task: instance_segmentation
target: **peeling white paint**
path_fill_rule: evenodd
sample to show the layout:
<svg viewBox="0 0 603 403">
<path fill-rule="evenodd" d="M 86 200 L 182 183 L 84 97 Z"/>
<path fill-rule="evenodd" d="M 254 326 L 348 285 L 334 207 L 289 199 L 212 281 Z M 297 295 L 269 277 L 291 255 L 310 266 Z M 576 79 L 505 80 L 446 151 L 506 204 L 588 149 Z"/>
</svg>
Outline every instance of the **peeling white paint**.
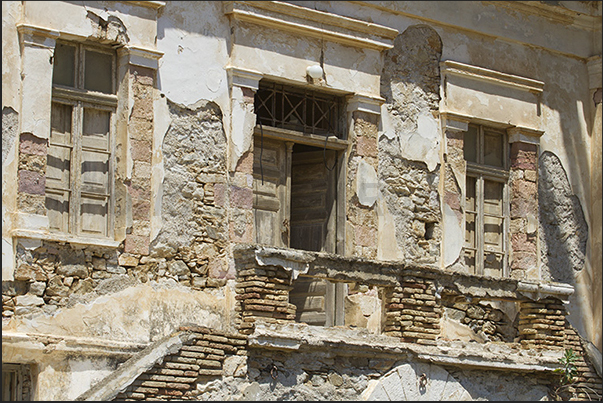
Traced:
<svg viewBox="0 0 603 403">
<path fill-rule="evenodd" d="M 380 194 L 378 184 L 379 183 L 375 169 L 369 164 L 363 160 L 359 161 L 356 179 L 356 192 L 360 203 L 365 206 L 370 207 L 374 204 Z"/>
<path fill-rule="evenodd" d="M 448 204 L 443 203 L 443 226 L 444 232 L 443 236 L 444 264 L 445 267 L 449 266 L 455 262 L 459 258 L 462 248 L 464 240 L 464 236 L 462 227 L 462 223 L 460 223 L 457 215 Z"/>
<path fill-rule="evenodd" d="M 439 146 L 440 134 L 438 121 L 428 112 L 424 112 L 419 115 L 417 122 L 417 130 L 407 135 L 399 134 L 400 139 L 402 155 L 410 160 L 426 162 L 430 171 L 434 170 L 439 162 Z"/>
<path fill-rule="evenodd" d="M 276 250 L 268 247 L 264 247 L 257 250 L 255 254 L 256 262 L 262 266 L 279 266 L 290 272 L 293 280 L 297 279 L 298 275 L 307 273 L 309 269 L 309 258 L 302 252 L 293 250 L 284 252 L 279 250 L 279 255 L 271 255 Z"/>
<path fill-rule="evenodd" d="M 387 204 L 384 199 L 380 197 L 377 202 L 376 209 L 378 217 L 378 250 L 377 255 L 378 259 L 387 260 L 404 260 L 404 254 L 398 244 L 395 229 L 395 222 L 394 217 L 389 210 Z"/>
<path fill-rule="evenodd" d="M 252 142 L 254 129 L 256 121 L 256 116 L 253 110 L 253 105 L 245 101 L 242 88 L 237 86 L 233 86 L 232 91 L 232 118 L 231 129 L 232 127 L 231 138 L 232 141 L 231 145 L 232 149 L 231 170 L 234 170 L 239 160 L 244 153 L 250 150 Z"/>
<path fill-rule="evenodd" d="M 72 400 L 76 399 L 81 394 L 89 389 L 93 385 L 102 380 L 115 370 L 109 365 L 109 360 L 94 361 L 78 360 L 78 361 L 69 361 L 70 388 L 68 388 L 68 394 L 67 399 Z"/>
<path fill-rule="evenodd" d="M 384 103 L 381 107 L 381 120 L 380 118 L 381 129 L 379 132 L 379 136 L 383 135 L 391 140 L 396 137 L 396 133 L 394 124 L 386 105 Z"/>
<path fill-rule="evenodd" d="M 165 174 L 163 163 L 163 141 L 171 122 L 167 100 L 165 97 L 159 97 L 154 100 L 154 129 L 153 138 L 152 173 L 151 193 L 154 197 L 152 207 L 150 239 L 152 241 L 156 238 L 162 227 L 161 209 L 163 196 L 163 182 Z"/>
</svg>

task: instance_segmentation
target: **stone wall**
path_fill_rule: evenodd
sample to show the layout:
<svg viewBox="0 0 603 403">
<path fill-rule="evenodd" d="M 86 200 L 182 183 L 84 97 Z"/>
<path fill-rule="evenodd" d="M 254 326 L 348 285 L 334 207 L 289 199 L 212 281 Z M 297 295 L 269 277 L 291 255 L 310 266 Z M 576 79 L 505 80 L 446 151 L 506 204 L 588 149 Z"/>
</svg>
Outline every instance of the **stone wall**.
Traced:
<svg viewBox="0 0 603 403">
<path fill-rule="evenodd" d="M 537 179 L 537 161 L 538 149 L 537 145 L 518 142 L 512 142 L 510 149 L 510 177 L 509 181 L 510 193 L 510 241 L 511 251 L 509 259 L 510 273 L 511 277 L 521 279 L 540 279 L 537 250 L 538 228 L 535 221 L 538 216 Z"/>
<path fill-rule="evenodd" d="M 160 262 L 168 259 L 172 262 L 166 268 L 180 280 L 196 287 L 204 287 L 211 272 L 212 278 L 218 278 L 224 269 L 228 235 L 228 230 L 225 224 L 227 215 L 226 140 L 222 125 L 222 115 L 218 106 L 210 102 L 203 101 L 191 109 L 169 103 L 171 123 L 163 141 L 162 149 L 165 172 L 161 205 L 162 228 L 151 246 L 151 255 Z"/>
<path fill-rule="evenodd" d="M 441 217 L 438 187 L 440 178 L 436 168 L 439 163 L 439 136 L 436 121 L 440 98 L 439 91 L 440 82 L 439 65 L 443 45 L 437 33 L 427 26 L 416 25 L 408 28 L 395 39 L 393 48 L 385 52 L 383 70 L 381 76 L 381 94 L 385 101 L 382 110 L 382 124 L 378 143 L 380 188 L 389 211 L 393 217 L 396 241 L 405 259 L 420 263 L 439 262 L 441 235 Z"/>
<path fill-rule="evenodd" d="M 129 78 L 133 100 L 132 108 L 128 123 L 128 141 L 132 162 L 132 168 L 131 177 L 126 182 L 131 204 L 131 224 L 128 228 L 124 245 L 125 252 L 137 254 L 145 256 L 149 254 L 151 209 L 151 165 L 153 145 L 154 112 L 153 103 L 153 97 L 155 74 L 154 70 L 138 66 L 130 66 Z"/>
<path fill-rule="evenodd" d="M 30 133 L 22 133 L 20 137 L 19 151 L 18 180 L 17 209 L 23 212 L 45 216 L 46 212 L 45 202 L 46 198 L 45 194 L 46 176 L 46 160 L 48 143 L 47 139 L 42 139 L 37 137 Z"/>
<path fill-rule="evenodd" d="M 268 321 L 291 321 L 295 319 L 296 308 L 294 304 L 289 303 L 289 293 L 292 289 L 290 274 L 281 268 L 273 266 L 258 267 L 254 260 L 248 259 L 244 264 L 242 260 L 237 261 L 236 303 L 235 309 L 240 315 L 237 324 L 241 333 L 250 334 L 253 330 L 255 319 L 260 317 Z"/>
<path fill-rule="evenodd" d="M 348 255 L 359 256 L 367 258 L 375 258 L 377 254 L 378 225 L 376 207 L 376 203 L 369 203 L 359 199 L 358 191 L 360 186 L 357 182 L 361 163 L 365 169 L 376 172 L 378 164 L 377 141 L 378 115 L 355 110 L 352 114 L 353 126 L 353 144 L 348 159 L 346 207 L 346 230 L 349 231 L 348 238 L 352 240 L 349 246 L 351 250 L 346 251 Z M 366 191 L 375 191 L 378 183 L 365 183 L 364 186 L 374 188 Z"/>
<path fill-rule="evenodd" d="M 200 282 L 183 260 L 144 256 L 123 253 L 123 249 L 92 247 L 83 248 L 67 244 L 45 241 L 40 246 L 33 248 L 26 247 L 23 243 L 18 243 L 16 256 L 17 266 L 13 281 L 3 281 L 3 319 L 18 315 L 30 316 L 43 313 L 52 314 L 60 308 L 71 307 L 78 303 L 90 302 L 102 295 L 147 282 L 173 281 L 194 290 L 201 290 L 207 287 L 219 287 L 225 285 L 225 280 L 208 279 L 204 276 Z"/>
<path fill-rule="evenodd" d="M 597 373 L 584 348 L 582 339 L 573 327 L 566 323 L 565 334 L 565 348 L 574 350 L 578 358 L 575 363 L 577 371 L 574 384 L 567 388 L 567 394 L 559 394 L 567 400 L 600 400 L 603 396 L 603 384 L 601 375 Z"/>
<path fill-rule="evenodd" d="M 401 341 L 422 344 L 434 344 L 439 332 L 442 309 L 436 301 L 434 281 L 413 277 L 404 277 L 399 286 L 388 289 L 385 294 L 386 322 L 383 330 L 384 334 L 396 337 L 400 337 Z"/>
<path fill-rule="evenodd" d="M 584 266 L 588 236 L 588 228 L 582 207 L 570 184 L 566 173 L 558 157 L 549 151 L 544 151 L 538 159 L 538 194 L 540 225 L 539 231 L 540 237 L 540 258 L 542 269 L 542 279 L 574 284 L 574 273 L 582 270 Z"/>
</svg>

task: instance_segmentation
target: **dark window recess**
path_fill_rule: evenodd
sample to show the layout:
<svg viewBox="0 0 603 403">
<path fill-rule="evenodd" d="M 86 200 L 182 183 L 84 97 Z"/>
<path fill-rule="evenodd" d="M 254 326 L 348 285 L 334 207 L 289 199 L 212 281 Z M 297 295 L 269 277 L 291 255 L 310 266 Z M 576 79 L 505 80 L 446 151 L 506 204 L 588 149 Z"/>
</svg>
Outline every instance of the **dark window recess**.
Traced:
<svg viewBox="0 0 603 403">
<path fill-rule="evenodd" d="M 343 106 L 344 102 L 343 97 L 318 92 L 304 88 L 298 88 L 275 83 L 265 83 L 261 82 L 255 96 L 255 110 L 258 120 L 258 124 L 297 131 L 308 134 L 335 136 L 343 140 L 344 136 Z"/>
</svg>

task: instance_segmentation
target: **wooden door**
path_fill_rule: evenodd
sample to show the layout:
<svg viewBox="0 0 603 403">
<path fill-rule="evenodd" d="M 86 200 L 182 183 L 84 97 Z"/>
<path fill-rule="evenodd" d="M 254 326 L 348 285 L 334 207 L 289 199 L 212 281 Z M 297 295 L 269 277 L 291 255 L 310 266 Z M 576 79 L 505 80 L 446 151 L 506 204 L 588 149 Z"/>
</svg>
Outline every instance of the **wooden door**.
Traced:
<svg viewBox="0 0 603 403">
<path fill-rule="evenodd" d="M 291 240 L 290 244 L 292 248 L 314 251 L 323 251 L 335 253 L 336 239 L 335 233 L 336 221 L 335 197 L 336 193 L 336 171 L 327 169 L 335 165 L 336 151 L 329 150 L 325 153 L 320 149 L 312 148 L 312 151 L 296 151 L 294 146 L 292 157 L 291 178 L 291 205 L 290 209 Z"/>
<path fill-rule="evenodd" d="M 288 247 L 288 227 L 285 221 L 286 217 L 287 193 L 287 152 L 285 142 L 263 139 L 256 136 L 254 144 L 253 189 L 253 202 L 255 226 L 256 243 L 280 247 Z"/>
</svg>

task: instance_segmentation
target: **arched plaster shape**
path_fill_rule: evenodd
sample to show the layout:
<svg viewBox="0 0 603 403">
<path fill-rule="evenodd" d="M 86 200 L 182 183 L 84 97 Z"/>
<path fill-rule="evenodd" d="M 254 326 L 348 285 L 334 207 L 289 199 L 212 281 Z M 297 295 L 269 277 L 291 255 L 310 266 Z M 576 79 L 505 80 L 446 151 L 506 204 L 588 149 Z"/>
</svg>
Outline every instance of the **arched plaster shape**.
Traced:
<svg viewBox="0 0 603 403">
<path fill-rule="evenodd" d="M 375 401 L 437 401 L 448 400 L 457 401 L 474 400 L 471 396 L 456 379 L 451 376 L 446 370 L 439 366 L 427 363 L 412 363 L 403 363 L 391 370 L 378 380 L 371 381 L 368 387 L 361 395 L 362 400 Z"/>
</svg>

